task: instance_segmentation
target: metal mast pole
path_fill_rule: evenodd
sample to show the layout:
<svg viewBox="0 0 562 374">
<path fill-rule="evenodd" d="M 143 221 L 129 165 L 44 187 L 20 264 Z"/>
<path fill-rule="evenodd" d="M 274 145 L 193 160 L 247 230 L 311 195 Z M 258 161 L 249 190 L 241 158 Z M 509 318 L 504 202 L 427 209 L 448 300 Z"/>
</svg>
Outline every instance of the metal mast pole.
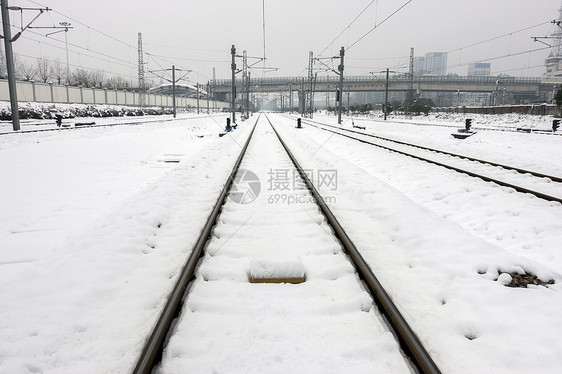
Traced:
<svg viewBox="0 0 562 374">
<path fill-rule="evenodd" d="M 292 113 L 292 109 L 293 105 L 292 100 L 292 85 L 293 84 L 289 83 L 289 107 L 290 105 L 289 111 L 291 115 Z"/>
<path fill-rule="evenodd" d="M 305 105 L 309 114 L 310 118 L 312 118 L 312 106 L 313 74 L 313 53 L 311 50 L 309 53 L 308 75 L 308 88 L 307 92 Z"/>
<path fill-rule="evenodd" d="M 196 86 L 197 102 L 197 114 L 200 114 L 200 98 L 199 83 L 197 83 Z"/>
<path fill-rule="evenodd" d="M 217 109 L 216 99 L 215 95 L 216 89 L 216 80 L 215 67 L 213 67 L 213 83 L 212 87 L 213 99 L 213 111 L 215 112 Z"/>
<path fill-rule="evenodd" d="M 243 56 L 242 79 L 242 87 L 244 87 L 244 90 L 242 96 L 243 107 L 242 114 L 241 113 L 242 118 L 246 117 L 246 120 L 249 116 L 248 115 L 248 107 L 247 96 L 249 92 L 248 71 L 247 55 L 247 51 L 245 49 L 243 52 Z"/>
<path fill-rule="evenodd" d="M 251 72 L 248 71 L 247 81 L 246 98 L 246 111 L 247 109 L 246 118 L 248 119 L 250 115 L 249 116 L 250 108 L 250 82 Z"/>
<path fill-rule="evenodd" d="M 138 82 L 140 94 L 139 97 L 139 105 L 141 109 L 144 106 L 145 102 L 144 92 L 145 84 L 144 69 L 143 54 L 142 33 L 138 32 Z"/>
<path fill-rule="evenodd" d="M 341 47 L 340 54 L 340 64 L 338 67 L 339 75 L 340 73 L 339 80 L 339 95 L 338 116 L 338 124 L 341 124 L 342 100 L 343 102 L 343 85 L 344 63 L 344 56 L 345 52 L 344 47 Z"/>
<path fill-rule="evenodd" d="M 68 28 L 66 28 L 65 31 L 65 41 L 66 59 L 66 75 L 67 85 L 70 85 L 70 79 L 69 62 L 68 47 L 68 43 L 67 38 Z"/>
<path fill-rule="evenodd" d="M 315 97 L 315 93 L 317 77 L 317 73 L 314 74 L 312 91 L 311 100 L 311 113 L 310 118 L 313 118 L 313 116 L 315 109 L 314 105 Z"/>
<path fill-rule="evenodd" d="M 207 114 L 211 113 L 210 112 L 209 102 L 210 90 L 210 84 L 208 81 L 206 89 L 207 93 Z"/>
<path fill-rule="evenodd" d="M 387 68 L 386 71 L 386 77 L 385 96 L 385 101 L 384 114 L 384 118 L 385 122 L 387 120 L 388 102 L 388 98 L 389 80 L 389 68 Z"/>
<path fill-rule="evenodd" d="M 232 122 L 234 125 L 235 121 L 235 104 L 236 92 L 235 81 L 236 65 L 235 60 L 236 50 L 235 45 L 232 45 L 231 50 L 232 60 L 231 64 L 232 76 L 232 88 L 231 86 L 232 91 L 231 96 L 232 96 L 231 101 Z"/>
<path fill-rule="evenodd" d="M 347 105 L 346 112 L 347 116 L 349 116 L 350 110 L 350 88 L 348 85 L 347 100 Z"/>
<path fill-rule="evenodd" d="M 410 56 L 409 71 L 409 88 L 407 98 L 407 113 L 409 114 L 411 110 L 411 108 L 413 104 L 413 98 L 414 94 L 413 90 L 414 84 L 413 77 L 414 79 L 414 48 L 411 48 Z"/>
<path fill-rule="evenodd" d="M 15 131 L 20 131 L 19 112 L 15 76 L 15 72 L 13 58 L 12 40 L 8 7 L 8 0 L 1 0 L 0 4 L 2 17 L 6 59 L 6 65 L 8 78 L 10 102 L 11 106 L 13 129 Z"/>
<path fill-rule="evenodd" d="M 173 118 L 176 118 L 176 84 L 175 75 L 175 65 L 172 65 L 172 87 L 173 101 L 172 99 L 173 105 Z"/>
<path fill-rule="evenodd" d="M 305 117 L 306 96 L 305 88 L 304 77 L 302 78 L 301 87 L 301 91 L 299 97 L 299 107 L 301 114 L 302 117 Z"/>
</svg>

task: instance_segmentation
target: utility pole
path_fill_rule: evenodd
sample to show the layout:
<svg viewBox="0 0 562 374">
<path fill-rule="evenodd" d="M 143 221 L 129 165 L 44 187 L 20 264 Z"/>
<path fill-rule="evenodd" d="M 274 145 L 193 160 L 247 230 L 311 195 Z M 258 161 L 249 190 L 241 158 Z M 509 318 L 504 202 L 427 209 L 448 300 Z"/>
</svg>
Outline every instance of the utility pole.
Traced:
<svg viewBox="0 0 562 374">
<path fill-rule="evenodd" d="M 232 122 L 234 125 L 235 121 L 235 108 L 236 88 L 235 83 L 236 65 L 235 60 L 236 54 L 236 50 L 235 45 L 232 45 L 231 50 L 232 60 L 231 65 L 232 75 L 231 100 L 231 110 Z"/>
<path fill-rule="evenodd" d="M 196 86 L 197 102 L 197 114 L 200 114 L 200 101 L 199 103 L 200 98 L 199 95 L 200 97 L 199 83 L 197 83 Z"/>
<path fill-rule="evenodd" d="M 211 113 L 210 112 L 209 104 L 210 92 L 210 84 L 208 81 L 206 90 L 207 94 L 207 114 Z"/>
<path fill-rule="evenodd" d="M 301 114 L 302 118 L 303 116 L 304 118 L 305 114 L 306 98 L 305 100 L 306 95 L 305 88 L 304 77 L 302 78 L 301 87 L 301 91 L 299 97 L 299 107 Z"/>
<path fill-rule="evenodd" d="M 290 106 L 289 111 L 291 115 L 292 113 L 292 109 L 293 105 L 292 102 L 292 83 L 289 83 L 289 108 Z"/>
<path fill-rule="evenodd" d="M 4 39 L 6 55 L 6 63 L 8 79 L 10 100 L 11 106 L 13 129 L 15 131 L 20 131 L 19 110 L 18 106 L 14 64 L 13 57 L 12 40 L 8 7 L 8 0 L 1 0 L 0 4 L 3 26 Z"/>
<path fill-rule="evenodd" d="M 414 75 L 414 48 L 411 48 L 410 54 L 409 71 L 409 88 L 407 96 L 407 113 L 409 114 L 412 106 L 413 104 L 414 88 L 414 79 L 413 81 Z"/>
<path fill-rule="evenodd" d="M 139 107 L 142 108 L 145 104 L 145 99 L 144 95 L 145 83 L 144 69 L 143 54 L 142 33 L 138 32 L 138 81 L 140 93 L 139 96 Z"/>
<path fill-rule="evenodd" d="M 350 110 L 350 88 L 348 85 L 347 100 L 347 111 L 346 109 L 347 116 L 349 116 Z"/>
<path fill-rule="evenodd" d="M 313 66 L 314 60 L 312 51 L 309 51 L 308 77 L 308 88 L 306 96 L 305 107 L 308 109 L 306 110 L 309 114 L 311 119 L 312 117 L 312 110 L 313 80 Z"/>
<path fill-rule="evenodd" d="M 246 97 L 248 93 L 248 83 L 247 79 L 248 69 L 247 56 L 247 52 L 248 51 L 244 50 L 242 56 L 242 87 L 244 87 L 243 93 L 242 96 L 242 101 L 243 103 L 241 113 L 242 119 L 244 119 L 244 117 L 248 118 L 246 114 L 247 110 L 247 102 Z"/>
<path fill-rule="evenodd" d="M 65 27 L 65 40 L 66 60 L 66 75 L 67 85 L 70 85 L 70 80 L 69 61 L 68 46 L 67 35 L 69 27 L 72 24 L 68 22 L 58 22 L 61 26 Z"/>
<path fill-rule="evenodd" d="M 181 80 L 193 70 L 187 70 L 181 77 L 176 80 L 176 70 L 182 72 L 182 69 L 176 69 L 174 64 L 171 69 L 164 69 L 155 71 L 148 71 L 162 79 L 172 83 L 172 98 L 173 114 L 173 118 L 176 118 L 176 82 Z M 171 80 L 163 75 L 155 74 L 160 72 L 164 73 L 169 71 L 171 70 L 172 78 Z"/>
<path fill-rule="evenodd" d="M 250 108 L 250 82 L 251 72 L 248 71 L 247 81 L 246 90 L 246 118 L 248 119 L 250 115 L 249 116 Z"/>
<path fill-rule="evenodd" d="M 175 65 L 172 65 L 172 91 L 173 101 L 172 99 L 173 105 L 173 118 L 176 118 L 176 89 L 175 70 Z"/>
<path fill-rule="evenodd" d="M 215 96 L 216 88 L 216 80 L 215 67 L 213 67 L 213 83 L 212 87 L 213 99 L 213 111 L 216 112 L 217 108 L 216 100 Z"/>
<path fill-rule="evenodd" d="M 338 124 L 341 124 L 342 100 L 343 102 L 343 86 L 344 64 L 344 59 L 345 51 L 344 47 L 341 47 L 340 52 L 340 64 L 338 67 L 339 75 L 339 96 L 338 117 Z"/>
<path fill-rule="evenodd" d="M 388 104 L 388 98 L 389 80 L 389 68 L 387 68 L 386 71 L 386 77 L 385 96 L 385 101 L 384 114 L 384 118 L 385 122 L 387 120 Z"/>
</svg>

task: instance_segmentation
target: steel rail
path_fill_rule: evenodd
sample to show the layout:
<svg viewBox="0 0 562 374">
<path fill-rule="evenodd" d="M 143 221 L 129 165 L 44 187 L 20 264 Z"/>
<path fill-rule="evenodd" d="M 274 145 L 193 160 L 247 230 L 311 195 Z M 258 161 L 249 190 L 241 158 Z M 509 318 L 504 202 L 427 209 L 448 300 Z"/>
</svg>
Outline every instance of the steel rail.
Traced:
<svg viewBox="0 0 562 374">
<path fill-rule="evenodd" d="M 495 183 L 501 186 L 511 188 L 518 192 L 533 195 L 544 200 L 562 203 L 562 198 L 543 193 L 497 179 L 463 169 L 427 158 L 396 149 L 371 142 L 367 140 L 361 139 L 332 130 L 324 128 L 319 128 L 319 129 L 352 139 L 367 144 L 374 146 L 393 152 L 397 153 L 436 165 L 486 181 Z"/>
<path fill-rule="evenodd" d="M 169 122 L 181 120 L 188 120 L 206 118 L 215 116 L 208 116 L 206 117 L 200 117 L 178 118 L 151 119 L 145 120 L 136 121 L 132 121 L 117 123 L 112 123 L 92 125 L 88 125 L 73 127 L 63 127 L 29 130 L 25 130 L 6 132 L 0 132 L 0 136 L 4 135 L 8 135 L 30 133 L 38 132 L 57 131 L 77 130 L 82 129 L 104 127 L 109 127 L 125 125 L 139 125 L 158 122 Z M 36 124 L 38 126 L 45 124 Z M 26 125 L 23 122 L 22 125 Z"/>
<path fill-rule="evenodd" d="M 457 126 L 454 126 L 442 124 L 438 124 L 415 122 L 411 122 L 392 120 L 387 120 L 388 123 L 393 123 L 410 125 L 421 126 L 440 127 L 453 128 L 457 128 Z M 526 132 L 518 131 L 512 127 L 505 128 L 499 127 L 488 127 L 472 126 L 472 129 L 481 130 L 491 131 L 506 132 L 510 132 L 522 134 L 527 134 Z M 533 130 L 529 133 L 541 135 L 547 135 L 562 136 L 562 133 L 560 132 L 555 133 L 550 130 L 544 130 L 536 129 L 538 130 Z"/>
<path fill-rule="evenodd" d="M 512 166 L 493 162 L 450 152 L 403 141 L 384 137 L 377 135 L 364 133 L 356 130 L 341 128 L 336 126 L 325 124 L 316 121 L 304 120 L 315 127 L 314 122 L 320 126 L 325 126 L 335 128 L 339 130 L 345 131 L 361 135 L 395 143 L 433 152 L 444 154 L 450 156 L 490 165 L 496 167 L 500 167 L 509 170 L 513 170 L 523 174 L 530 174 L 539 178 L 548 178 L 553 181 L 562 183 L 562 177 L 553 176 Z"/>
<path fill-rule="evenodd" d="M 233 169 L 212 210 L 189 257 L 186 262 L 162 312 L 149 338 L 146 343 L 134 369 L 133 374 L 150 374 L 157 363 L 160 359 L 165 341 L 174 319 L 178 314 L 181 307 L 181 303 L 183 296 L 190 281 L 193 277 L 196 267 L 202 254 L 216 220 L 229 193 L 239 167 L 248 147 L 259 119 L 259 115 L 253 128 L 234 165 Z"/>
<path fill-rule="evenodd" d="M 313 195 L 318 205 L 330 224 L 345 250 L 352 260 L 359 274 L 366 284 L 380 309 L 387 318 L 390 324 L 396 333 L 401 345 L 403 351 L 407 353 L 412 362 L 421 373 L 426 374 L 437 374 L 441 373 L 439 369 L 415 333 L 408 324 L 382 285 L 378 280 L 367 263 L 364 259 L 335 216 L 329 208 L 300 165 L 269 119 L 266 114 L 267 119 L 274 131 L 312 195 Z"/>
</svg>

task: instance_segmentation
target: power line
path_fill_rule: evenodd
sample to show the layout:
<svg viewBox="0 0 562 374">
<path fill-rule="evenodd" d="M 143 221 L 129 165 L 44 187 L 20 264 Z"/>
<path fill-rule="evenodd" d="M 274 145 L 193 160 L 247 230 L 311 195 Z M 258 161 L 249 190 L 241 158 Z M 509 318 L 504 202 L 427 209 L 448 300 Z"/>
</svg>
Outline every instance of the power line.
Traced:
<svg viewBox="0 0 562 374">
<path fill-rule="evenodd" d="M 128 67 L 135 67 L 135 64 L 129 61 L 123 60 L 104 53 L 100 52 L 90 49 L 86 49 L 71 43 L 68 43 L 68 45 L 74 47 L 100 55 L 105 58 L 95 56 L 90 54 L 78 52 L 75 50 L 71 50 L 72 52 L 81 55 L 108 62 L 107 57 L 118 62 L 112 62 L 115 64 Z M 28 37 L 22 36 L 22 39 L 26 39 L 34 42 L 41 43 L 48 45 L 52 47 L 60 49 L 64 49 L 64 48 L 47 42 L 35 39 Z M 49 40 L 54 40 L 58 42 L 65 43 L 53 38 L 45 37 Z M 33 32 L 29 32 L 39 36 L 44 37 L 44 35 Z"/>
<path fill-rule="evenodd" d="M 347 51 L 357 44 L 372 32 L 377 28 L 379 27 L 405 7 L 413 0 L 409 0 L 401 6 L 388 16 L 382 21 L 377 25 L 376 25 L 356 41 L 350 45 L 348 46 Z"/>
<path fill-rule="evenodd" d="M 183 61 L 198 62 L 202 62 L 221 63 L 228 63 L 231 61 L 223 60 L 213 60 L 197 59 L 193 59 L 183 58 L 168 56 L 164 56 L 153 54 L 151 55 L 163 58 L 166 58 Z M 147 44 L 146 42 L 145 45 Z"/>
<path fill-rule="evenodd" d="M 475 61 L 464 63 L 460 63 L 456 65 L 447 66 L 447 69 L 470 65 L 470 64 L 475 63 L 492 61 L 510 57 L 513 57 L 526 54 L 528 53 L 532 53 L 549 49 L 553 48 L 549 46 L 546 47 L 543 47 L 526 51 L 519 52 L 515 53 L 511 53 L 506 55 L 498 56 L 490 58 L 482 59 Z M 513 70 L 517 70 L 519 69 L 515 69 Z"/>
<path fill-rule="evenodd" d="M 536 25 L 527 27 L 513 32 L 508 33 L 495 37 L 482 41 L 478 42 L 462 47 L 452 50 L 451 50 L 446 53 L 450 53 L 473 47 L 479 45 L 483 44 L 499 39 L 509 36 L 511 37 L 512 35 L 538 27 L 551 23 L 551 21 L 547 21 Z"/>
<path fill-rule="evenodd" d="M 103 69 L 93 68 L 88 67 L 80 65 L 70 64 L 71 67 L 84 69 L 90 71 L 97 71 L 108 74 L 114 76 L 122 76 L 122 74 L 109 71 Z M 37 57 L 21 53 L 14 53 L 15 56 L 23 57 L 33 59 L 37 59 Z M 41 58 L 44 60 L 46 60 L 53 63 L 57 61 L 55 60 L 43 57 Z"/>
<path fill-rule="evenodd" d="M 345 27 L 339 35 L 335 37 L 330 44 L 319 53 L 316 55 L 320 56 L 331 46 L 333 45 L 336 40 L 338 40 L 341 35 L 352 26 L 355 22 L 371 5 L 377 1 L 378 0 L 372 0 L 353 20 L 349 25 Z"/>
<path fill-rule="evenodd" d="M 152 43 L 143 43 L 146 45 L 164 48 L 176 49 L 192 51 L 200 51 L 207 52 L 220 53 L 224 53 L 224 51 L 205 49 L 190 48 L 182 47 L 165 45 Z"/>
<path fill-rule="evenodd" d="M 51 11 L 69 19 L 98 33 L 106 37 L 125 45 L 133 49 L 135 49 L 135 47 L 128 43 L 114 37 L 94 28 L 76 19 L 53 9 L 51 9 Z M 40 6 L 46 7 L 46 6 L 42 4 L 32 0 L 27 0 L 27 1 Z"/>
</svg>

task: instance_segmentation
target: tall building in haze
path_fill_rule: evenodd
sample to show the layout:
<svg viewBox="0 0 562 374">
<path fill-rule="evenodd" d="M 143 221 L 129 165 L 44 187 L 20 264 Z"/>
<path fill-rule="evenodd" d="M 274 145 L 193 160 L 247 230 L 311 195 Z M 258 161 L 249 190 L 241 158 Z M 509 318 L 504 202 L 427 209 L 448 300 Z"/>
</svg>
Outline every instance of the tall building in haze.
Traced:
<svg viewBox="0 0 562 374">
<path fill-rule="evenodd" d="M 446 75 L 447 65 L 447 52 L 429 52 L 424 55 L 424 57 L 414 57 L 414 75 L 428 75 L 439 76 Z"/>
<path fill-rule="evenodd" d="M 446 75 L 447 65 L 447 52 L 430 52 L 425 54 L 425 66 L 424 70 L 431 75 L 435 75 L 439 76 Z"/>
<path fill-rule="evenodd" d="M 491 64 L 489 63 L 470 63 L 468 67 L 468 76 L 490 76 L 491 72 Z"/>
<path fill-rule="evenodd" d="M 553 43 L 551 51 L 548 57 L 545 62 L 546 70 L 545 75 L 550 76 L 562 76 L 562 29 L 560 26 L 560 22 L 562 19 L 562 4 L 559 10 L 559 16 L 557 21 L 556 30 L 550 36 L 552 39 Z"/>
</svg>

